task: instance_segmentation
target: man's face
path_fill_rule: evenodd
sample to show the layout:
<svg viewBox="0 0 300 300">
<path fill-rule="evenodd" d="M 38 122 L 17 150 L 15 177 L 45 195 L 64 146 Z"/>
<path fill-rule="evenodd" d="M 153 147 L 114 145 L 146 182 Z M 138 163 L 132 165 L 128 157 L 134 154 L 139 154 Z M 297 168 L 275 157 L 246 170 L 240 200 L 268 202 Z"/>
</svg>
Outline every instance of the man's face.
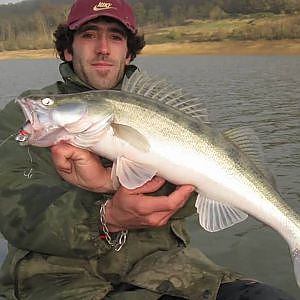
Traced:
<svg viewBox="0 0 300 300">
<path fill-rule="evenodd" d="M 130 56 L 128 56 L 127 39 L 124 28 L 118 23 L 95 20 L 81 26 L 75 34 L 72 46 L 73 52 L 71 55 L 66 49 L 64 53 L 67 61 L 72 62 L 74 70 L 80 79 L 96 89 L 110 89 L 116 86 L 123 76 L 125 67 L 130 63 Z"/>
</svg>

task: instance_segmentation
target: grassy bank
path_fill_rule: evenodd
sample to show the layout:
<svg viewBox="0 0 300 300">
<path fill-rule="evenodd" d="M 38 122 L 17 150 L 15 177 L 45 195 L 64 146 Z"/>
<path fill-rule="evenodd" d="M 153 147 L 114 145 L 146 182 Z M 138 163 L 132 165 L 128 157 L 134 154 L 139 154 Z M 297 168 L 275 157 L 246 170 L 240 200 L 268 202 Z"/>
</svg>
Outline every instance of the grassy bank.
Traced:
<svg viewBox="0 0 300 300">
<path fill-rule="evenodd" d="M 280 40 L 270 41 L 266 40 L 250 41 L 232 41 L 229 40 L 225 41 L 208 42 L 188 43 L 170 43 L 147 45 L 141 55 L 300 55 L 300 40 Z M 40 50 L 28 50 L 8 51 L 0 52 L 0 59 L 41 59 L 56 58 L 55 53 L 53 49 L 42 49 Z"/>
<path fill-rule="evenodd" d="M 261 14 L 245 15 L 215 19 L 201 19 L 185 20 L 181 25 L 164 27 L 152 26 L 141 27 L 140 31 L 144 33 L 147 45 L 143 52 L 144 55 L 171 55 L 175 54 L 192 55 L 196 54 L 237 55 L 300 55 L 300 13 L 288 15 Z M 0 59 L 23 58 L 52 58 L 56 56 L 53 50 L 34 50 L 39 49 L 52 47 L 51 35 L 39 37 L 47 40 L 47 43 L 36 43 L 41 40 L 33 36 L 22 36 L 22 43 L 18 45 L 17 40 L 12 41 L 15 44 L 10 47 L 6 47 L 4 41 L 0 41 L 0 50 L 12 50 L 0 52 Z M 24 44 L 29 49 L 33 50 L 18 50 L 24 48 Z"/>
<path fill-rule="evenodd" d="M 159 44 L 169 42 L 208 42 L 230 40 L 237 41 L 254 40 L 252 41 L 262 40 L 300 39 L 300 14 L 292 15 L 255 14 L 253 15 L 245 15 L 234 18 L 228 18 L 217 20 L 208 19 L 202 20 L 186 20 L 181 26 L 172 26 L 160 28 L 156 28 L 152 26 L 143 28 L 148 44 Z"/>
</svg>

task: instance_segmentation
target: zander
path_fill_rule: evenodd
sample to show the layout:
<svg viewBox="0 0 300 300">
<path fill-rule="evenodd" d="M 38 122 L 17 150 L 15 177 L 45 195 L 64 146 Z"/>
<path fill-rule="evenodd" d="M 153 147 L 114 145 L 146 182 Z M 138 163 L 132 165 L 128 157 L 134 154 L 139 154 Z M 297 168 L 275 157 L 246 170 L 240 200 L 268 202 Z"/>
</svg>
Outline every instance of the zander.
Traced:
<svg viewBox="0 0 300 300">
<path fill-rule="evenodd" d="M 190 98 L 180 90 L 174 90 L 164 82 L 152 80 L 145 74 L 139 73 L 124 81 L 122 91 L 95 91 L 76 94 L 31 96 L 16 100 L 21 106 L 27 121 L 16 139 L 19 143 L 45 147 L 64 141 L 76 146 L 90 150 L 113 161 L 112 178 L 116 187 L 119 182 L 125 187 L 131 189 L 141 186 L 157 174 L 176 185 L 189 184 L 195 185 L 198 194 L 196 206 L 201 226 L 211 232 L 222 230 L 246 219 L 249 214 L 273 228 L 286 240 L 290 248 L 297 282 L 300 287 L 300 218 L 284 201 L 276 190 L 272 177 L 263 165 L 262 153 L 257 140 L 249 128 L 233 129 L 223 133 L 215 129 L 206 121 L 205 113 L 198 99 Z"/>
</svg>

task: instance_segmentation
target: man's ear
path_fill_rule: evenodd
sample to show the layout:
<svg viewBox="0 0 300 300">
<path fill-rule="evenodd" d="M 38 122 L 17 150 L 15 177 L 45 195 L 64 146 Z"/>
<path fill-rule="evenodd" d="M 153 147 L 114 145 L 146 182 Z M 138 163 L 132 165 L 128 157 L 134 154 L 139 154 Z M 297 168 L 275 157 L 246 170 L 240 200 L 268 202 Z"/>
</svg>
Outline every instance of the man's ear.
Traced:
<svg viewBox="0 0 300 300">
<path fill-rule="evenodd" d="M 67 62 L 71 62 L 73 58 L 73 56 L 66 48 L 64 51 L 64 55 L 65 59 Z"/>
</svg>

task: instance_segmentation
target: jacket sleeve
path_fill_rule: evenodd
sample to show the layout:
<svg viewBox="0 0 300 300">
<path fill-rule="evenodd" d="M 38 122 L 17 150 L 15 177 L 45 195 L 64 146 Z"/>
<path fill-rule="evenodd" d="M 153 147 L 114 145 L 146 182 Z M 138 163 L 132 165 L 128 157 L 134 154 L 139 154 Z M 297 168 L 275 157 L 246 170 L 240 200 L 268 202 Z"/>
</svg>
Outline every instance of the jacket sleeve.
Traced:
<svg viewBox="0 0 300 300">
<path fill-rule="evenodd" d="M 0 230 L 8 241 L 15 247 L 59 256 L 88 257 L 101 254 L 109 250 L 105 242 L 98 238 L 98 226 L 97 222 L 98 216 L 97 200 L 101 200 L 101 195 L 86 191 L 73 186 L 62 180 L 53 167 L 49 149 L 34 147 L 22 147 L 15 142 L 13 137 L 18 131 L 24 120 L 21 110 L 15 103 L 11 102 L 0 113 Z"/>
</svg>

